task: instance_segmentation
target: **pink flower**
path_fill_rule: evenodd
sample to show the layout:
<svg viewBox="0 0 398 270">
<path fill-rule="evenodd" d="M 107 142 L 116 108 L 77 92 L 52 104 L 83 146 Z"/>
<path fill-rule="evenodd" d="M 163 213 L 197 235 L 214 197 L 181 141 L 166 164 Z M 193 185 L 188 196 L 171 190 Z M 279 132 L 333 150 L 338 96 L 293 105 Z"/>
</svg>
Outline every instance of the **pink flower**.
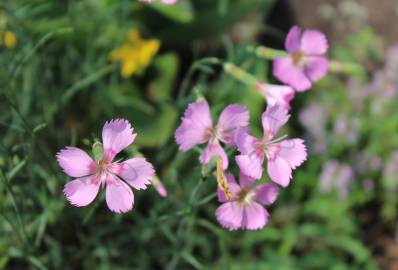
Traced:
<svg viewBox="0 0 398 270">
<path fill-rule="evenodd" d="M 240 176 L 240 185 L 237 184 L 232 174 L 227 174 L 228 184 L 232 194 L 232 199 L 228 201 L 222 191 L 218 188 L 218 200 L 223 203 L 223 204 L 216 209 L 216 216 L 219 223 L 225 228 L 232 230 L 241 229 L 254 230 L 263 228 L 268 221 L 269 214 L 263 205 L 270 205 L 276 200 L 278 193 L 278 188 L 272 184 L 262 184 L 255 187 L 253 185 L 254 179 L 251 178 L 242 174 Z"/>
<path fill-rule="evenodd" d="M 99 192 L 100 186 L 106 188 L 106 201 L 110 210 L 117 213 L 123 213 L 132 209 L 134 202 L 134 196 L 132 190 L 128 185 L 136 189 L 145 189 L 149 185 L 154 174 L 153 166 L 143 158 L 132 158 L 121 162 L 117 161 L 113 162 L 116 155 L 131 144 L 132 144 L 137 134 L 133 133 L 133 129 L 128 121 L 123 119 L 117 119 L 105 123 L 102 131 L 103 149 L 103 156 L 99 161 L 94 161 L 87 153 L 80 149 L 75 147 L 67 147 L 61 150 L 57 155 L 57 159 L 60 166 L 68 176 L 76 178 L 65 185 L 64 189 L 64 193 L 68 200 L 71 204 L 79 207 L 86 206 L 92 202 Z"/>
<path fill-rule="evenodd" d="M 256 87 L 257 91 L 266 98 L 267 102 L 268 105 L 272 106 L 277 104 L 289 110 L 290 108 L 290 102 L 294 97 L 295 92 L 291 87 L 282 85 L 275 85 L 263 83 L 259 83 Z"/>
<path fill-rule="evenodd" d="M 243 106 L 236 104 L 229 105 L 221 113 L 217 124 L 213 126 L 209 107 L 207 101 L 203 101 L 190 104 L 184 114 L 181 125 L 178 128 L 175 133 L 176 142 L 179 146 L 179 150 L 185 152 L 200 144 L 208 143 L 206 147 L 202 152 L 199 159 L 202 164 L 209 163 L 214 156 L 221 156 L 224 170 L 228 167 L 228 158 L 220 143 L 224 143 L 226 146 L 230 147 L 234 146 L 234 139 L 236 132 L 239 128 L 246 128 L 248 125 L 249 117 L 249 113 Z"/>
<path fill-rule="evenodd" d="M 329 63 L 327 58 L 323 56 L 327 51 L 329 45 L 324 34 L 316 30 L 307 30 L 303 31 L 297 26 L 293 26 L 289 32 L 285 41 L 285 46 L 288 53 L 287 57 L 276 58 L 273 63 L 273 74 L 282 82 L 291 86 L 296 90 L 301 92 L 307 90 L 311 87 L 312 83 L 317 81 L 327 74 Z"/>
<path fill-rule="evenodd" d="M 264 131 L 263 139 L 259 139 L 249 135 L 246 131 L 242 130 L 236 135 L 236 143 L 241 154 L 236 157 L 236 161 L 240 168 L 242 173 L 256 179 L 261 178 L 263 170 L 262 165 L 266 157 L 268 162 L 267 167 L 268 174 L 273 181 L 284 187 L 288 186 L 289 182 L 292 177 L 292 170 L 301 165 L 307 157 L 306 148 L 302 139 L 291 139 L 283 140 L 285 136 L 274 140 L 274 138 L 280 128 L 288 121 L 289 117 L 285 108 L 277 106 L 268 106 L 266 110 L 262 115 L 262 123 Z"/>
<path fill-rule="evenodd" d="M 167 4 L 174 4 L 178 1 L 176 0 L 161 0 L 162 3 Z M 151 3 L 155 0 L 139 0 L 142 2 L 147 3 Z"/>
</svg>

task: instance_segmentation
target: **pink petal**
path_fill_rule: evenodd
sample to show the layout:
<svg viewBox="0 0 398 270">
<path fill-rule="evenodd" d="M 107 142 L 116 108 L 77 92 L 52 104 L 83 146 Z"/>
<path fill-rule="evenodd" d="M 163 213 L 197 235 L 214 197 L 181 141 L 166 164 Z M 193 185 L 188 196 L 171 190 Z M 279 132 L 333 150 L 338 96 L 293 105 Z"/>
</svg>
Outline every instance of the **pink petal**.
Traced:
<svg viewBox="0 0 398 270">
<path fill-rule="evenodd" d="M 238 193 L 241 188 L 240 187 L 237 183 L 234 177 L 231 173 L 227 173 L 226 176 L 228 184 L 228 186 L 231 192 L 233 197 Z M 218 199 L 220 202 L 226 202 L 227 200 L 223 191 L 218 187 L 217 189 L 217 193 Z"/>
<path fill-rule="evenodd" d="M 280 150 L 278 154 L 278 156 L 285 160 L 292 169 L 296 169 L 296 167 L 300 166 L 307 158 L 307 152 L 305 144 L 304 146 L 304 141 L 301 139 L 288 139 L 290 140 L 285 140 L 277 144 L 280 146 Z"/>
<path fill-rule="evenodd" d="M 255 202 L 251 202 L 250 204 L 244 206 L 244 213 L 242 221 L 242 229 L 253 230 L 255 230 L 260 229 L 264 227 L 268 221 L 269 215 L 267 210 L 261 205 Z"/>
<path fill-rule="evenodd" d="M 242 173 L 240 173 L 239 180 L 240 186 L 245 187 L 250 187 L 250 189 L 253 185 L 256 179 L 253 178 L 249 176 Z"/>
<path fill-rule="evenodd" d="M 172 4 L 176 3 L 177 0 L 162 0 L 163 3 L 168 4 Z"/>
<path fill-rule="evenodd" d="M 232 146 L 234 143 L 234 137 L 237 129 L 247 127 L 249 123 L 249 113 L 243 105 L 233 104 L 228 106 L 224 109 L 220 115 L 217 127 L 222 131 L 223 138 L 227 146 Z"/>
<path fill-rule="evenodd" d="M 294 98 L 295 92 L 291 87 L 283 85 L 275 85 L 263 83 L 261 83 L 257 85 L 257 89 L 259 93 L 265 97 L 267 101 L 267 104 L 271 106 L 276 105 L 282 106 L 283 107 L 289 110 L 290 108 L 290 101 Z"/>
<path fill-rule="evenodd" d="M 151 163 L 147 162 L 145 158 L 133 158 L 127 160 L 123 162 L 118 165 L 117 174 L 126 182 L 134 188 L 139 190 L 140 189 L 146 189 L 147 185 L 151 184 L 151 180 L 154 175 L 154 169 Z"/>
<path fill-rule="evenodd" d="M 243 215 L 243 208 L 239 203 L 235 202 L 227 202 L 225 203 L 224 203 L 216 209 L 216 217 L 221 226 L 230 230 L 235 230 L 241 227 L 242 223 Z"/>
<path fill-rule="evenodd" d="M 329 63 L 328 59 L 321 57 L 313 56 L 315 57 L 307 57 L 307 61 L 304 68 L 307 75 L 312 82 L 315 82 L 327 75 L 328 71 Z"/>
<path fill-rule="evenodd" d="M 262 175 L 263 168 L 262 167 L 263 162 L 263 158 L 257 156 L 252 154 L 253 155 L 239 155 L 235 157 L 235 159 L 241 171 L 241 173 L 255 179 L 260 179 Z"/>
<path fill-rule="evenodd" d="M 290 30 L 286 38 L 285 43 L 285 47 L 288 52 L 291 53 L 297 52 L 300 48 L 301 42 L 301 38 L 302 32 L 299 26 L 293 26 Z"/>
<path fill-rule="evenodd" d="M 202 152 L 199 158 L 201 164 L 206 164 L 211 161 L 212 158 L 217 156 L 221 157 L 223 165 L 223 169 L 225 170 L 227 169 L 229 164 L 227 155 L 222 147 L 218 141 L 213 141 L 215 142 L 209 142 L 205 149 Z"/>
<path fill-rule="evenodd" d="M 63 191 L 69 203 L 78 207 L 86 206 L 92 202 L 95 198 L 98 192 L 100 186 L 98 181 L 91 176 L 86 177 L 78 178 L 67 183 L 64 187 Z"/>
<path fill-rule="evenodd" d="M 287 122 L 290 117 L 290 116 L 287 109 L 281 106 L 275 105 L 273 106 L 267 106 L 267 107 L 266 111 L 262 114 L 262 124 L 264 131 L 264 136 L 268 139 L 272 139 L 277 133 L 280 128 Z"/>
<path fill-rule="evenodd" d="M 304 72 L 302 67 L 295 66 L 290 56 L 287 57 L 277 58 L 273 61 L 273 75 L 277 78 L 282 82 L 292 87 L 296 90 L 301 92 L 307 90 L 312 86 L 311 82 L 307 76 Z"/>
<path fill-rule="evenodd" d="M 256 195 L 255 200 L 263 204 L 268 205 L 273 204 L 276 199 L 278 195 L 279 190 L 278 187 L 273 184 L 269 183 L 265 183 L 267 184 L 262 184 L 257 186 L 255 189 L 255 191 Z"/>
<path fill-rule="evenodd" d="M 124 213 L 132 209 L 134 202 L 134 195 L 130 187 L 125 183 L 121 180 L 117 179 L 113 176 L 109 175 L 107 180 L 106 193 L 106 201 L 109 209 L 114 212 L 119 213 Z"/>
<path fill-rule="evenodd" d="M 208 139 L 208 131 L 212 126 L 212 122 L 209 107 L 206 101 L 191 103 L 188 107 L 184 114 L 181 124 L 176 131 L 175 136 L 176 141 L 179 146 L 179 150 L 184 152 L 190 149 L 199 144 L 205 143 Z"/>
<path fill-rule="evenodd" d="M 248 134 L 248 131 L 245 129 L 239 129 L 236 134 L 235 139 L 235 143 L 239 151 L 243 154 L 249 154 L 255 151 L 256 150 L 254 146 L 258 140 L 254 137 Z"/>
<path fill-rule="evenodd" d="M 292 170 L 288 163 L 283 159 L 279 157 L 276 157 L 276 158 L 272 160 L 268 160 L 268 164 L 267 168 L 268 174 L 273 182 L 274 182 L 284 187 L 288 186 L 291 178 L 292 178 Z"/>
<path fill-rule="evenodd" d="M 59 165 L 63 169 L 66 174 L 72 177 L 81 177 L 89 175 L 94 173 L 96 169 L 96 164 L 93 160 L 87 153 L 80 149 L 75 147 L 68 147 L 65 149 L 63 149 L 58 152 L 56 157 Z"/>
<path fill-rule="evenodd" d="M 307 55 L 321 55 L 326 53 L 328 48 L 328 42 L 325 35 L 321 32 L 317 30 L 305 30 L 302 35 L 301 42 L 301 50 Z"/>
<path fill-rule="evenodd" d="M 115 120 L 111 120 L 110 122 L 106 122 L 103 128 L 102 133 L 102 137 L 106 161 L 111 162 L 116 155 L 131 144 L 132 144 L 137 134 L 133 132 L 133 128 L 127 120 L 123 119 L 117 119 Z"/>
</svg>

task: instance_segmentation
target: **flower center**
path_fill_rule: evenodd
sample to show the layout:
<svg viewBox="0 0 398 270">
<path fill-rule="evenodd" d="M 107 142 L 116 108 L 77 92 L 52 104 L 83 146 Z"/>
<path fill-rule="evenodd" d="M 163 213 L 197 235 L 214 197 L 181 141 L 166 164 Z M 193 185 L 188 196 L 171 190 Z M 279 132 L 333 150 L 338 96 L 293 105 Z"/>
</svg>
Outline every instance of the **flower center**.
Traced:
<svg viewBox="0 0 398 270">
<path fill-rule="evenodd" d="M 223 131 L 221 127 L 215 126 L 217 127 L 212 127 L 208 128 L 207 133 L 208 139 L 213 142 L 216 141 L 225 142 Z"/>
<path fill-rule="evenodd" d="M 252 202 L 254 198 L 255 194 L 250 188 L 244 187 L 238 192 L 237 197 L 237 201 L 240 203 L 244 204 L 248 204 Z"/>
<path fill-rule="evenodd" d="M 296 66 L 301 66 L 304 61 L 305 55 L 301 52 L 296 52 L 291 55 L 293 63 Z"/>
<path fill-rule="evenodd" d="M 105 171 L 107 167 L 107 165 L 105 159 L 100 159 L 98 162 L 98 172 L 101 173 Z"/>
</svg>

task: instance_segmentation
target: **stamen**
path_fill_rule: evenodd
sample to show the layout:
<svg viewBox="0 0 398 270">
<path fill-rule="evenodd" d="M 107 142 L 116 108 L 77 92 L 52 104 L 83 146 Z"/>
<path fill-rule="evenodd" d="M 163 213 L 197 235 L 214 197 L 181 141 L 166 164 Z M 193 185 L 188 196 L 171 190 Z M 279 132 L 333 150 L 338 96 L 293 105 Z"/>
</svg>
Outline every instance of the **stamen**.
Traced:
<svg viewBox="0 0 398 270">
<path fill-rule="evenodd" d="M 268 142 L 266 143 L 269 144 L 273 144 L 281 141 L 288 137 L 288 135 L 286 134 L 280 137 L 275 139 Z"/>
</svg>

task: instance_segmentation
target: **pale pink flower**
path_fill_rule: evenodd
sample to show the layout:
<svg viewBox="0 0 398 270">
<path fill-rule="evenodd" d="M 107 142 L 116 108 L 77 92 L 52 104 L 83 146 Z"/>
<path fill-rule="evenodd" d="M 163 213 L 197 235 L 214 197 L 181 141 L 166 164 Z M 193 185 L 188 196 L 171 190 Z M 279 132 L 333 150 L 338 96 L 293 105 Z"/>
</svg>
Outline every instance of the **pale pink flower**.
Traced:
<svg viewBox="0 0 398 270">
<path fill-rule="evenodd" d="M 199 101 L 201 102 L 190 103 L 182 118 L 182 122 L 175 133 L 175 137 L 176 141 L 179 146 L 179 150 L 184 152 L 189 150 L 198 145 L 207 143 L 206 147 L 202 152 L 199 159 L 202 164 L 207 164 L 213 157 L 218 156 L 222 158 L 223 166 L 225 170 L 228 166 L 228 157 L 220 143 L 224 143 L 228 147 L 234 146 L 234 138 L 238 129 L 248 127 L 249 114 L 245 107 L 237 104 L 233 104 L 226 107 L 221 113 L 217 124 L 213 125 L 209 107 L 207 101 Z"/>
<path fill-rule="evenodd" d="M 327 74 L 329 64 L 328 59 L 324 55 L 327 51 L 328 47 L 328 43 L 324 34 L 317 30 L 306 30 L 302 31 L 298 26 L 293 26 L 289 32 L 285 41 L 285 47 L 289 55 L 285 57 L 276 58 L 273 63 L 273 73 L 280 81 L 291 86 L 298 91 L 302 92 L 309 89 L 313 83 L 319 80 Z"/>
<path fill-rule="evenodd" d="M 256 179 L 262 178 L 264 158 L 268 160 L 267 167 L 268 174 L 271 180 L 284 187 L 287 187 L 292 177 L 292 171 L 302 164 L 307 159 L 307 152 L 303 140 L 297 138 L 284 140 L 285 136 L 274 139 L 278 131 L 288 120 L 290 116 L 285 108 L 277 106 L 268 106 L 266 110 L 262 115 L 262 124 L 264 131 L 263 139 L 259 139 L 249 135 L 246 131 L 240 130 L 236 137 L 236 143 L 241 155 L 236 156 L 236 161 L 240 168 L 242 173 Z"/>
<path fill-rule="evenodd" d="M 67 147 L 58 152 L 57 157 L 58 163 L 67 175 L 76 178 L 65 185 L 64 189 L 64 193 L 68 200 L 71 204 L 79 207 L 86 206 L 92 202 L 98 194 L 100 187 L 106 188 L 106 201 L 108 206 L 111 211 L 119 213 L 123 213 L 132 209 L 134 202 L 134 196 L 130 186 L 136 189 L 145 189 L 149 185 L 154 174 L 153 166 L 143 158 L 133 158 L 123 161 L 113 161 L 116 155 L 131 144 L 132 144 L 137 134 L 133 133 L 133 129 L 128 121 L 123 119 L 117 119 L 105 123 L 102 131 L 103 151 L 103 156 L 100 160 L 95 161 L 84 151 L 75 147 Z"/>
<path fill-rule="evenodd" d="M 279 105 L 289 110 L 291 108 L 290 105 L 290 101 L 294 98 L 295 92 L 291 87 L 282 85 L 276 85 L 264 83 L 258 83 L 256 86 L 257 91 L 266 98 L 267 104 L 271 106 L 275 105 Z"/>
<path fill-rule="evenodd" d="M 325 193 L 329 192 L 334 189 L 336 190 L 339 198 L 344 199 L 348 197 L 349 193 L 350 186 L 353 181 L 353 170 L 349 165 L 345 164 L 341 164 L 335 160 L 329 160 L 324 166 L 320 175 L 319 180 L 319 189 L 321 193 Z"/>
<path fill-rule="evenodd" d="M 269 183 L 265 184 L 261 184 L 253 187 L 254 179 L 242 174 L 240 175 L 239 184 L 237 184 L 232 174 L 226 174 L 228 185 L 232 194 L 232 198 L 228 201 L 225 195 L 219 187 L 218 190 L 218 200 L 223 203 L 223 204 L 216 209 L 216 216 L 219 223 L 225 228 L 232 230 L 241 229 L 254 230 L 263 228 L 268 222 L 269 214 L 263 205 L 270 205 L 275 201 L 278 195 L 278 188 L 274 185 Z"/>
<path fill-rule="evenodd" d="M 167 4 L 174 4 L 178 1 L 176 0 L 161 0 L 162 3 Z M 151 3 L 155 1 L 153 0 L 139 0 L 142 2 L 147 3 Z"/>
</svg>

